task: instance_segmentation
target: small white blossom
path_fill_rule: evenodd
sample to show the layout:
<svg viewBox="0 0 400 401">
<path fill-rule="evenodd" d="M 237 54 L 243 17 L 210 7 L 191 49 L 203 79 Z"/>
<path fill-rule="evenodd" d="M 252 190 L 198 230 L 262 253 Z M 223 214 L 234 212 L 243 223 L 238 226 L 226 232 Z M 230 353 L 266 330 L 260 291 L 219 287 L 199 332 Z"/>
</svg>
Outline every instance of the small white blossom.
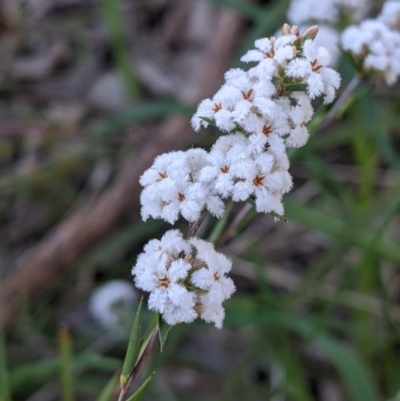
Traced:
<svg viewBox="0 0 400 401">
<path fill-rule="evenodd" d="M 232 262 L 222 254 L 215 251 L 212 244 L 197 238 L 192 238 L 188 241 L 196 248 L 197 252 L 196 257 L 205 262 L 204 267 L 194 272 L 191 278 L 191 282 L 198 288 L 207 291 L 210 301 L 221 304 L 225 300 L 229 298 L 235 290 L 235 287 L 232 280 L 226 276 L 232 268 Z"/>
<path fill-rule="evenodd" d="M 304 58 L 297 58 L 289 63 L 286 72 L 287 76 L 291 77 L 300 78 L 302 82 L 307 84 L 307 92 L 311 99 L 313 99 L 323 94 L 325 94 L 324 103 L 331 103 L 335 96 L 336 91 L 340 85 L 340 75 L 334 70 L 328 67 L 330 60 L 330 54 L 325 48 L 316 46 L 313 40 L 308 39 L 304 42 L 303 49 Z"/>
<path fill-rule="evenodd" d="M 260 73 L 270 72 L 268 73 L 276 72 L 278 68 L 283 66 L 295 56 L 296 52 L 293 46 L 294 42 L 298 39 L 296 35 L 291 34 L 282 36 L 276 39 L 275 37 L 269 38 L 264 38 L 256 40 L 254 44 L 256 49 L 248 51 L 240 60 L 244 62 L 258 62 L 259 64 L 257 71 Z"/>
</svg>

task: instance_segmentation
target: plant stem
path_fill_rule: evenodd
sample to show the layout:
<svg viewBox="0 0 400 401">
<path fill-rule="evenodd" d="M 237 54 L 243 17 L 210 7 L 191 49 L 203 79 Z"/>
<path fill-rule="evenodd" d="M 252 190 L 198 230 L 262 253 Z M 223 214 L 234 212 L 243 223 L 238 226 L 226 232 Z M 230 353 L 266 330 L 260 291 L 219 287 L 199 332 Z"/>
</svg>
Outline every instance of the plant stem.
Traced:
<svg viewBox="0 0 400 401">
<path fill-rule="evenodd" d="M 246 202 L 240 211 L 236 216 L 232 222 L 225 231 L 217 243 L 216 246 L 218 248 L 225 244 L 231 237 L 232 239 L 233 234 L 237 227 L 242 221 L 246 216 L 253 206 Z"/>
<path fill-rule="evenodd" d="M 326 115 L 324 119 L 318 128 L 319 131 L 327 127 L 332 121 L 343 106 L 344 104 L 349 98 L 352 93 L 361 81 L 360 77 L 355 75 L 347 86 L 336 101 L 333 106 Z"/>
<path fill-rule="evenodd" d="M 121 387 L 119 396 L 117 401 L 125 401 L 132 383 L 150 354 L 155 344 L 158 332 L 158 326 L 156 326 L 149 337 L 147 344 L 145 344 L 138 358 L 138 360 L 126 385 Z"/>
<path fill-rule="evenodd" d="M 204 209 L 201 215 L 198 220 L 190 225 L 190 229 L 187 237 L 188 239 L 194 237 L 201 225 L 204 220 L 208 215 L 208 211 Z"/>
</svg>

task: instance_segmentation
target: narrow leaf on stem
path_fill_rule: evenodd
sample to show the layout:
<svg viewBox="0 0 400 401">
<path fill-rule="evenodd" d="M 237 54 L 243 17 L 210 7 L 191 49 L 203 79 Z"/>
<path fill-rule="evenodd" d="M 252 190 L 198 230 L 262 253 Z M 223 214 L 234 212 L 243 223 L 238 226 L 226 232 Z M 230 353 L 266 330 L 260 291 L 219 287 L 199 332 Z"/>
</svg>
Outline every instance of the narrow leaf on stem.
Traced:
<svg viewBox="0 0 400 401">
<path fill-rule="evenodd" d="M 59 348 L 61 367 L 60 365 L 61 370 L 60 373 L 61 387 L 62 401 L 74 401 L 74 389 L 72 369 L 72 348 L 71 337 L 68 328 L 64 325 L 62 325 L 59 330 Z"/>
<path fill-rule="evenodd" d="M 141 399 L 145 392 L 149 384 L 155 373 L 154 371 L 143 383 L 134 394 L 130 397 L 129 397 L 127 401 L 138 401 Z"/>
<path fill-rule="evenodd" d="M 162 352 L 168 335 L 171 328 L 171 326 L 166 323 L 165 322 L 161 317 L 160 313 L 158 316 L 158 328 L 159 334 L 160 348 L 160 352 Z"/>
<path fill-rule="evenodd" d="M 143 302 L 143 297 L 139 304 L 134 321 L 132 327 L 131 331 L 127 350 L 123 366 L 120 377 L 120 385 L 125 386 L 129 379 L 136 364 L 139 352 L 140 328 L 140 315 Z"/>
</svg>

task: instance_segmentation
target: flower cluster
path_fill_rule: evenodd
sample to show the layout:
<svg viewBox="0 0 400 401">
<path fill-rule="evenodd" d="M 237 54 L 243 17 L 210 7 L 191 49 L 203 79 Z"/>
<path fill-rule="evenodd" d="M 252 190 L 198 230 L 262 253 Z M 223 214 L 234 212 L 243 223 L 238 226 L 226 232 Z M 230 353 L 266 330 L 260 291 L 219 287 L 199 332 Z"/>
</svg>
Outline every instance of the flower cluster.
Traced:
<svg viewBox="0 0 400 401">
<path fill-rule="evenodd" d="M 258 212 L 284 214 L 282 196 L 292 188 L 287 148 L 304 146 L 308 138 L 307 124 L 313 116 L 312 100 L 322 96 L 325 103 L 331 103 L 340 84 L 340 75 L 328 66 L 330 55 L 326 48 L 316 46 L 315 39 L 318 29 L 315 25 L 301 34 L 296 26 L 292 28 L 285 24 L 280 37 L 263 38 L 255 42 L 255 48 L 244 55 L 241 61 L 254 64 L 249 70 L 233 69 L 225 73 L 225 82 L 213 97 L 201 102 L 191 122 L 195 131 L 212 124 L 226 134 L 219 137 L 209 152 L 199 148 L 173 152 L 158 156 L 151 167 L 140 177 L 140 183 L 143 187 L 140 200 L 142 218 L 161 218 L 172 224 L 181 216 L 191 223 L 198 223 L 205 211 L 220 219 L 224 211 L 226 198 L 236 202 L 252 199 Z M 231 262 L 224 256 L 215 251 L 213 245 L 195 238 L 184 240 L 180 231 L 170 230 L 159 240 L 150 240 L 133 269 L 136 286 L 150 293 L 148 304 L 150 309 L 159 312 L 167 323 L 192 322 L 197 316 L 221 328 L 224 315 L 223 303 L 234 291 L 233 281 L 225 275 L 231 270 Z"/>
<path fill-rule="evenodd" d="M 172 224 L 177 220 L 180 214 L 187 220 L 191 222 L 197 221 L 204 207 L 212 214 L 217 217 L 221 217 L 224 210 L 224 205 L 222 201 L 212 190 L 207 184 L 199 180 L 201 170 L 208 164 L 206 151 L 202 149 L 191 149 L 185 152 L 181 151 L 172 152 L 160 155 L 155 160 L 154 164 L 140 177 L 140 183 L 144 188 L 141 195 L 141 201 L 142 207 L 141 212 L 144 222 L 148 217 L 157 218 L 161 218 Z"/>
<path fill-rule="evenodd" d="M 307 124 L 313 116 L 312 99 L 323 95 L 325 103 L 331 103 L 340 84 L 339 74 L 328 66 L 330 56 L 326 49 L 315 45 L 314 39 L 318 31 L 317 27 L 311 27 L 300 36 L 297 28 L 284 25 L 282 37 L 265 38 L 255 41 L 255 49 L 248 52 L 242 57 L 242 61 L 256 63 L 250 70 L 232 69 L 225 74 L 225 83 L 212 98 L 202 101 L 192 119 L 192 126 L 197 131 L 211 123 L 229 135 L 218 140 L 209 153 L 201 149 L 191 149 L 185 152 L 174 152 L 158 156 L 152 166 L 142 175 L 140 182 L 144 189 L 141 194 L 142 218 L 161 218 L 173 224 L 181 214 L 189 222 L 196 222 L 204 209 L 219 219 L 224 210 L 223 200 L 229 198 L 235 201 L 244 201 L 250 197 L 255 200 L 257 211 L 283 214 L 282 195 L 290 190 L 292 185 L 286 148 L 303 146 L 308 140 Z"/>
<path fill-rule="evenodd" d="M 231 261 L 222 254 L 215 251 L 212 244 L 197 238 L 183 239 L 182 234 L 177 230 L 169 230 L 160 240 L 152 239 L 144 248 L 144 252 L 140 254 L 132 271 L 135 278 L 135 283 L 138 288 L 150 292 L 148 303 L 149 309 L 159 312 L 168 324 L 173 325 L 183 322 L 190 323 L 199 316 L 207 322 L 213 322 L 217 328 L 221 328 L 224 317 L 224 309 L 221 303 L 231 296 L 235 289 L 233 281 L 225 275 L 231 270 Z"/>
<path fill-rule="evenodd" d="M 384 79 L 389 86 L 395 84 L 400 74 L 400 32 L 392 28 L 399 25 L 400 17 L 400 2 L 389 1 L 384 7 L 377 19 L 371 19 L 363 21 L 360 25 L 354 25 L 349 27 L 342 33 L 341 42 L 343 48 L 354 61 L 360 72 L 363 76 L 379 77 Z"/>
</svg>

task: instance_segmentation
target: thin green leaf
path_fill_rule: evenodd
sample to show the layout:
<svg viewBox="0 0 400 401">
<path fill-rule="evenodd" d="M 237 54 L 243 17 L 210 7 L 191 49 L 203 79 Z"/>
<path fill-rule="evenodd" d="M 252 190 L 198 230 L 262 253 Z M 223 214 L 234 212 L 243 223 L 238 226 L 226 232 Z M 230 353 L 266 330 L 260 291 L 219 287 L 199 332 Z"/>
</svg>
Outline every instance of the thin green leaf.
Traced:
<svg viewBox="0 0 400 401">
<path fill-rule="evenodd" d="M 101 393 L 97 399 L 97 401 L 110 401 L 112 396 L 116 394 L 116 391 L 118 387 L 118 374 L 114 374 L 108 382 Z"/>
<path fill-rule="evenodd" d="M 166 323 L 165 322 L 161 317 L 161 315 L 158 315 L 158 328 L 159 334 L 160 348 L 160 352 L 162 352 L 169 332 L 171 328 L 171 326 Z"/>
<path fill-rule="evenodd" d="M 316 340 L 320 345 L 328 354 L 332 362 L 338 370 L 343 382 L 345 385 L 352 401 L 377 401 L 379 398 L 377 394 L 376 389 L 372 387 L 372 381 L 366 369 L 356 354 L 349 349 L 338 342 L 328 337 L 321 336 Z"/>
<path fill-rule="evenodd" d="M 328 234 L 336 237 L 345 239 L 351 243 L 365 249 L 370 247 L 378 254 L 392 261 L 396 262 L 397 266 L 400 266 L 400 246 L 387 242 L 382 239 L 374 241 L 371 233 L 355 228 L 351 229 L 348 223 L 332 217 L 317 210 L 314 210 L 306 206 L 301 205 L 286 197 L 285 202 L 285 214 L 289 219 L 298 223 L 308 228 Z"/>
<path fill-rule="evenodd" d="M 143 396 L 149 384 L 155 373 L 154 371 L 142 384 L 137 390 L 131 397 L 129 397 L 127 401 L 139 401 Z"/>
<path fill-rule="evenodd" d="M 25 364 L 14 369 L 10 372 L 9 379 L 11 390 L 17 390 L 28 383 L 44 383 L 53 378 L 55 373 L 60 369 L 61 364 L 59 359 L 48 360 Z M 72 361 L 74 369 L 90 369 L 102 372 L 113 372 L 120 367 L 120 361 L 119 359 L 92 354 L 82 354 L 74 357 Z"/>
<path fill-rule="evenodd" d="M 227 309 L 232 308 L 231 313 L 227 313 L 226 324 L 231 324 L 243 326 L 256 323 L 268 327 L 283 327 L 287 329 L 296 332 L 305 338 L 306 343 L 316 342 L 330 357 L 332 363 L 337 369 L 350 397 L 349 400 L 354 401 L 375 401 L 379 400 L 376 389 L 365 365 L 362 360 L 357 354 L 334 338 L 321 331 L 320 327 L 310 319 L 302 316 L 291 315 L 285 312 L 266 312 L 263 307 L 262 311 L 256 309 L 256 306 L 252 300 L 247 297 L 242 297 L 242 299 L 231 300 L 227 305 Z"/>
<path fill-rule="evenodd" d="M 216 127 L 217 127 L 215 120 L 205 117 L 199 117 L 210 125 Z"/>
<path fill-rule="evenodd" d="M 103 16 L 107 24 L 110 37 L 111 48 L 116 65 L 122 76 L 125 82 L 125 84 L 132 99 L 137 99 L 139 92 L 139 82 L 133 70 L 127 43 L 124 36 L 124 25 L 123 16 L 120 7 L 120 2 L 117 0 L 102 0 L 101 4 L 102 6 Z"/>
<path fill-rule="evenodd" d="M 120 385 L 125 386 L 129 379 L 133 371 L 137 361 L 139 352 L 140 328 L 140 318 L 141 310 L 143 302 L 143 297 L 139 304 L 135 318 L 131 330 L 130 337 L 126 354 L 123 366 L 120 377 Z"/>
<path fill-rule="evenodd" d="M 190 106 L 170 100 L 168 101 L 155 102 L 138 105 L 120 113 L 114 117 L 109 119 L 97 130 L 96 135 L 101 137 L 101 138 L 115 132 L 115 131 L 123 129 L 132 124 L 164 117 L 174 114 L 191 115 L 195 110 L 194 106 Z"/>
<path fill-rule="evenodd" d="M 227 222 L 233 207 L 233 202 L 229 202 L 227 206 L 223 215 L 216 223 L 211 233 L 208 238 L 208 241 L 214 244 L 219 240 L 222 234 Z"/>
</svg>

